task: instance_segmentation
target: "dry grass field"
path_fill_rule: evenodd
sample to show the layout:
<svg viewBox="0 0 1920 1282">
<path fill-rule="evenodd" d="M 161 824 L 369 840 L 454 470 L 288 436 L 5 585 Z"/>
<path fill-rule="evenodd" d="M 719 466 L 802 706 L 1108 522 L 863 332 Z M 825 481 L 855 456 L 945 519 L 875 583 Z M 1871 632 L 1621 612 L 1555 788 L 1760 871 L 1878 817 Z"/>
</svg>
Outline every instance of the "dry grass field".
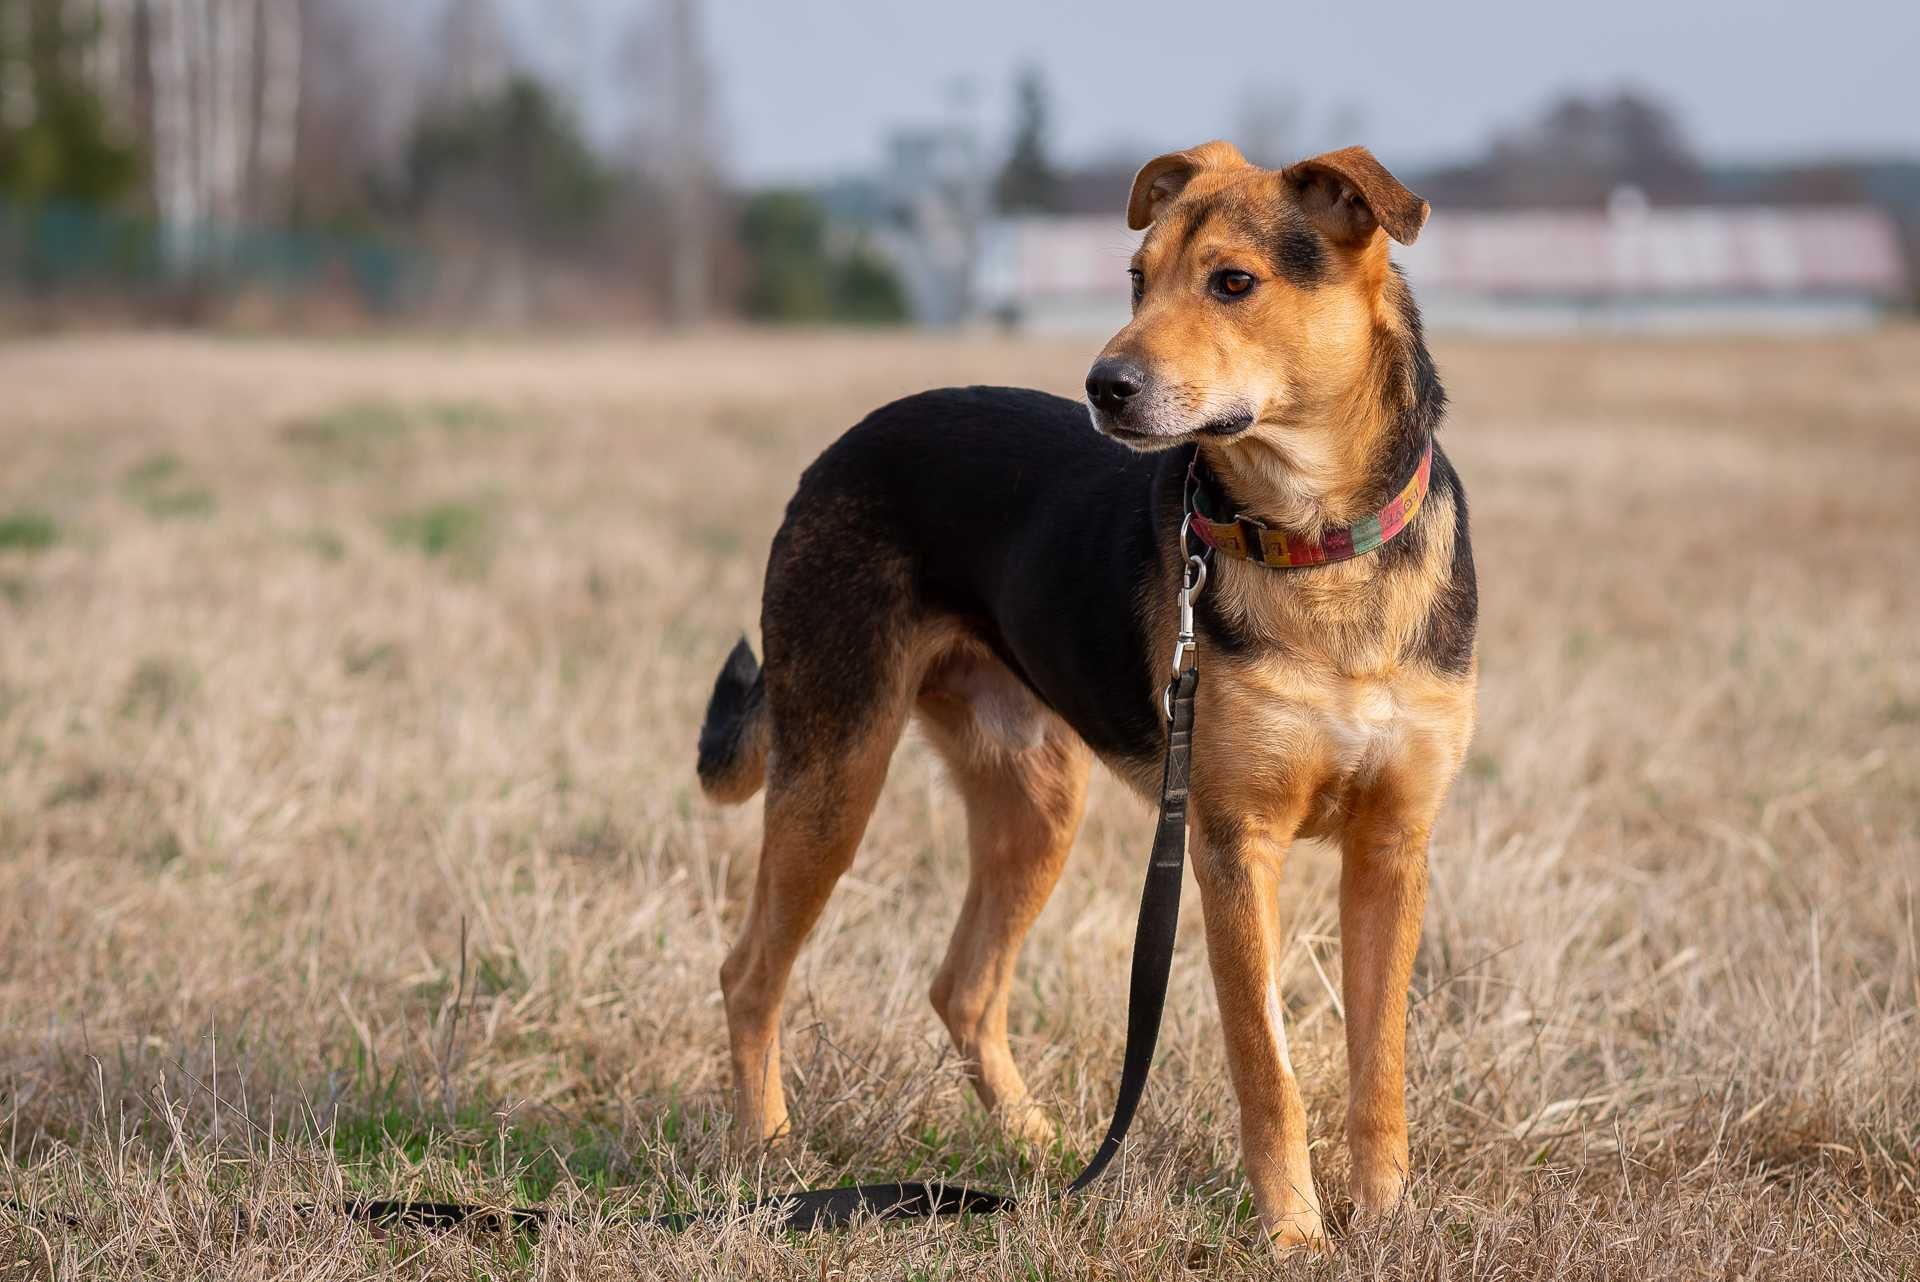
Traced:
<svg viewBox="0 0 1920 1282">
<path fill-rule="evenodd" d="M 953 381 L 1077 386 L 1092 345 L 847 335 L 346 342 L 83 336 L 0 347 L 0 1277 L 1107 1277 L 1271 1273 L 1237 1168 L 1234 1115 L 1192 891 L 1155 1080 L 1118 1173 L 1073 1204 L 1050 1196 L 1104 1127 L 1120 1059 L 1127 967 L 1149 812 L 1102 778 L 1069 872 L 1026 947 L 1012 1013 L 1016 1054 L 1063 1125 L 1059 1150 L 1025 1153 L 995 1140 L 924 996 L 965 882 L 963 819 L 927 752 L 909 742 L 861 854 L 798 967 L 786 1019 L 797 1142 L 755 1162 L 729 1158 L 718 965 L 746 902 L 759 816 L 706 806 L 692 778 L 693 739 L 712 675 L 737 634 L 755 631 L 764 551 L 799 468 L 863 411 L 899 393 Z M 1445 438 L 1471 490 L 1483 595 L 1481 731 L 1433 845 L 1434 887 L 1408 1041 L 1417 1198 L 1389 1224 L 1346 1227 L 1334 856 L 1305 844 L 1287 868 L 1285 996 L 1337 1251 L 1282 1267 L 1307 1277 L 1916 1277 L 1920 1253 L 1920 333 L 1745 343 L 1440 344 L 1454 407 Z M 943 1173 L 1027 1195 L 1011 1217 L 786 1237 L 740 1219 L 672 1236 L 633 1218 L 794 1186 Z M 373 1233 L 329 1209 L 355 1192 L 552 1203 L 570 1212 L 533 1243 L 482 1231 Z"/>
</svg>

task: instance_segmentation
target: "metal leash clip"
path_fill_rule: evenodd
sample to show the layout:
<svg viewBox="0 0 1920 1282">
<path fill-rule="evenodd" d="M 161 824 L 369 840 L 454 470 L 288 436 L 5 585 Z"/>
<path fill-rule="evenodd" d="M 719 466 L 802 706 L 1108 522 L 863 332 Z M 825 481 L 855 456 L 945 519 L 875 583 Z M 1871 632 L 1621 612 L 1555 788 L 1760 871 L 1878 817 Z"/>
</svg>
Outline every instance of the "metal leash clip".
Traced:
<svg viewBox="0 0 1920 1282">
<path fill-rule="evenodd" d="M 1190 513 L 1183 522 L 1180 534 L 1181 551 L 1186 558 L 1182 585 L 1177 595 L 1178 629 L 1171 665 L 1172 679 L 1163 692 L 1163 710 L 1170 723 L 1172 719 L 1172 697 L 1174 688 L 1183 672 L 1193 663 L 1196 648 L 1193 604 L 1206 584 L 1208 573 L 1205 559 L 1189 551 L 1187 538 L 1192 519 Z"/>
</svg>

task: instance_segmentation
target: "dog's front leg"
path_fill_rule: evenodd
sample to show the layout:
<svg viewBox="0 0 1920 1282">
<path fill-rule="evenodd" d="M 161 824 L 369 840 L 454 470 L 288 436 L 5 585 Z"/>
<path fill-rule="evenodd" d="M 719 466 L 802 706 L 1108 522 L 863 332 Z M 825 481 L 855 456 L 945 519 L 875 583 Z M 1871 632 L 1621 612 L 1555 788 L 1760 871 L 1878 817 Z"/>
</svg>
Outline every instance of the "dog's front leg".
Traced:
<svg viewBox="0 0 1920 1282">
<path fill-rule="evenodd" d="M 1278 1247 L 1326 1246 L 1321 1214 L 1311 1175 L 1304 1106 L 1288 1052 L 1277 975 L 1280 948 L 1276 896 L 1279 873 L 1298 820 L 1276 827 L 1218 826 L 1212 834 L 1202 833 L 1193 865 L 1201 891 L 1210 963 L 1222 1018 L 1233 1085 L 1240 1110 L 1244 1159 L 1261 1224 Z"/>
<path fill-rule="evenodd" d="M 1382 786 L 1357 799 L 1355 812 L 1342 841 L 1343 853 L 1339 906 L 1342 953 L 1343 992 L 1350 1084 L 1347 1131 L 1352 1160 L 1351 1196 L 1360 1212 L 1377 1214 L 1390 1210 L 1403 1194 L 1409 1166 L 1404 1054 L 1409 984 L 1421 933 L 1428 880 L 1427 858 L 1429 806 L 1410 807 L 1393 787 Z"/>
</svg>

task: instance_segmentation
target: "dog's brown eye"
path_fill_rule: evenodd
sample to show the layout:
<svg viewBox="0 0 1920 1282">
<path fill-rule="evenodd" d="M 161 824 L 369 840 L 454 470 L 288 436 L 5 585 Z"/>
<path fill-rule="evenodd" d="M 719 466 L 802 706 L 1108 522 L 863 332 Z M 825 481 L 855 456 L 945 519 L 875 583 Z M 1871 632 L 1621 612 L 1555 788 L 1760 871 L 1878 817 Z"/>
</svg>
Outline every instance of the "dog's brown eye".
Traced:
<svg viewBox="0 0 1920 1282">
<path fill-rule="evenodd" d="M 1143 295 L 1144 291 L 1144 275 L 1139 269 L 1131 269 L 1128 274 L 1130 279 L 1132 301 L 1137 304 Z"/>
<path fill-rule="evenodd" d="M 1254 277 L 1247 272 L 1235 270 L 1224 270 L 1215 274 L 1210 283 L 1212 291 L 1220 297 L 1235 298 L 1245 295 L 1254 285 Z"/>
</svg>

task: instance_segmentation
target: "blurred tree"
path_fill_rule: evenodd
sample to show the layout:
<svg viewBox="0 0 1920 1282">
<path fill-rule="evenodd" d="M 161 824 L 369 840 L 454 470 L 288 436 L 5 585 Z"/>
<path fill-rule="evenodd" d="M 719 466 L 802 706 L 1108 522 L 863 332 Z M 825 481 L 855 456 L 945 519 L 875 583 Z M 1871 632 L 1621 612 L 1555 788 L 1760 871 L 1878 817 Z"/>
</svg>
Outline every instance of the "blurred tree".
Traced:
<svg viewBox="0 0 1920 1282">
<path fill-rule="evenodd" d="M 707 142 L 712 94 L 702 53 L 698 11 L 693 0 L 666 0 L 671 57 L 672 111 L 671 167 L 668 184 L 674 241 L 671 268 L 670 316 L 680 326 L 696 324 L 705 318 L 709 279 Z"/>
<path fill-rule="evenodd" d="M 784 321 L 821 321 L 831 313 L 825 242 L 825 214 L 816 200 L 800 191 L 773 189 L 750 198 L 742 214 L 740 237 L 750 261 L 750 276 L 742 299 L 745 312 L 756 319 Z"/>
<path fill-rule="evenodd" d="M 1696 161 L 1676 115 L 1668 105 L 1629 88 L 1592 98 L 1569 94 L 1553 102 L 1534 125 L 1495 139 L 1495 154 L 1514 163 L 1541 168 L 1557 168 L 1632 174 L 1694 168 Z"/>
<path fill-rule="evenodd" d="M 93 73 L 130 126 L 141 131 L 152 161 L 152 201 L 170 235 L 171 257 L 176 268 L 196 267 L 205 255 L 223 253 L 222 241 L 201 236 L 208 229 L 226 231 L 274 222 L 286 215 L 297 156 L 304 84 L 306 20 L 316 5 L 295 0 L 79 0 L 79 6 L 110 17 L 103 29 L 110 34 Z"/>
<path fill-rule="evenodd" d="M 1563 94 L 1550 101 L 1530 123 L 1496 134 L 1482 157 L 1467 163 L 1430 170 L 1419 176 L 1420 192 L 1438 208 L 1604 208 L 1615 193 L 1630 186 L 1658 204 L 1697 202 L 1713 198 L 1712 175 L 1696 156 L 1677 113 L 1666 103 L 1637 90 L 1627 88 L 1593 95 Z"/>
<path fill-rule="evenodd" d="M 522 243 L 547 248 L 569 247 L 598 228 L 618 192 L 618 179 L 591 151 L 573 118 L 538 81 L 522 76 L 513 78 L 498 96 L 422 120 L 406 152 L 406 202 L 415 216 L 448 218 Z"/>
<path fill-rule="evenodd" d="M 1002 212 L 1050 212 L 1058 206 L 1058 176 L 1049 154 L 1050 109 L 1043 74 L 1037 65 L 1027 65 L 1016 76 L 1014 126 L 1009 153 L 996 184 L 996 203 Z"/>
<path fill-rule="evenodd" d="M 99 98 L 83 77 L 84 57 L 95 34 L 94 23 L 73 21 L 60 0 L 9 0 L 17 6 L 0 25 L 0 195 L 29 203 L 55 199 L 105 205 L 125 197 L 137 184 L 142 170 L 134 148 L 114 136 Z"/>
<path fill-rule="evenodd" d="M 903 288 L 896 274 L 884 260 L 863 247 L 857 246 L 836 261 L 833 276 L 833 310 L 835 319 L 856 324 L 898 324 L 906 319 L 907 311 Z"/>
<path fill-rule="evenodd" d="M 304 92 L 299 113 L 294 165 L 289 178 L 289 222 L 297 227 L 365 231 L 373 225 L 374 176 L 395 171 L 405 140 L 393 127 L 395 86 L 411 79 L 391 65 L 409 52 L 404 47 L 378 46 L 355 0 L 302 0 L 306 32 L 302 50 Z"/>
<path fill-rule="evenodd" d="M 732 284 L 722 285 L 739 249 L 722 231 L 733 209 L 725 194 L 724 166 L 725 140 L 714 110 L 720 68 L 708 55 L 702 3 L 691 0 L 658 0 L 654 3 L 621 7 L 624 34 L 613 43 L 612 75 L 603 99 L 621 104 L 627 169 L 644 202 L 651 206 L 646 218 L 635 221 L 633 250 L 655 263 L 648 277 L 664 287 L 667 318 L 678 325 L 697 325 L 710 310 L 714 294 L 737 292 Z"/>
<path fill-rule="evenodd" d="M 1677 198 L 1693 194 L 1702 182 L 1700 166 L 1676 114 L 1667 104 L 1631 88 L 1591 97 L 1568 93 L 1553 101 L 1532 124 L 1496 137 L 1484 167 L 1494 188 L 1509 200 L 1557 204 L 1592 204 L 1621 184 L 1633 184 L 1658 197 Z"/>
<path fill-rule="evenodd" d="M 830 250 L 826 215 L 816 198 L 797 190 L 777 189 L 758 193 L 747 202 L 740 221 L 740 240 L 749 260 L 749 274 L 742 300 L 743 311 L 755 319 L 779 322 L 897 323 L 906 317 L 904 292 L 893 270 L 880 258 L 859 246 L 838 255 Z"/>
</svg>

